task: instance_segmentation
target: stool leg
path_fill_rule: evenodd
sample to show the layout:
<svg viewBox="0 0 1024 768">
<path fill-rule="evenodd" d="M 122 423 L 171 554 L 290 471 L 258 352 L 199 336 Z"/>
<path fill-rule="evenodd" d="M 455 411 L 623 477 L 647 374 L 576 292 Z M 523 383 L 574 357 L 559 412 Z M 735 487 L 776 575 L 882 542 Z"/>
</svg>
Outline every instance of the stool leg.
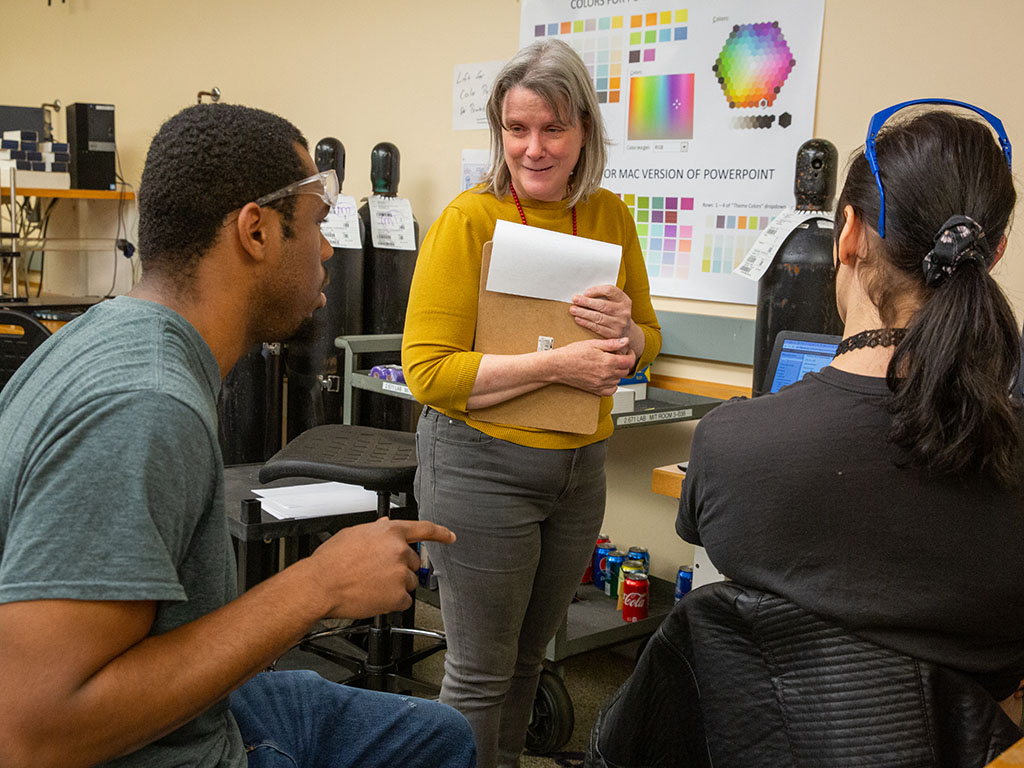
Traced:
<svg viewBox="0 0 1024 768">
<path fill-rule="evenodd" d="M 367 656 L 365 665 L 366 675 L 364 687 L 374 690 L 386 691 L 388 687 L 388 672 L 391 665 L 391 641 L 390 628 L 387 615 L 383 614 L 374 617 L 372 624 L 368 632 Z"/>
<path fill-rule="evenodd" d="M 368 633 L 367 656 L 365 666 L 366 673 L 365 687 L 374 690 L 383 691 L 387 690 L 388 684 L 387 674 L 392 662 L 390 627 L 387 614 L 383 614 L 374 617 Z M 390 509 L 390 491 L 377 491 L 377 519 L 388 517 Z"/>
<path fill-rule="evenodd" d="M 277 572 L 278 539 L 268 543 L 262 540 L 233 542 L 236 547 L 236 558 L 238 578 L 238 589 L 240 593 L 245 591 L 273 575 Z"/>
</svg>

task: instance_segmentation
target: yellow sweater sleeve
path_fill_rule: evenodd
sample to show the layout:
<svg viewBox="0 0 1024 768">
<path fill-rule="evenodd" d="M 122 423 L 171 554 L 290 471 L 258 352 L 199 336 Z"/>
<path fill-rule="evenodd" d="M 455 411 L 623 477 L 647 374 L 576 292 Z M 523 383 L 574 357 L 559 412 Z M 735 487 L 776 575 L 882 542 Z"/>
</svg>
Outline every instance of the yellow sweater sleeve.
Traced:
<svg viewBox="0 0 1024 768">
<path fill-rule="evenodd" d="M 410 292 L 402 343 L 402 362 L 407 384 L 418 401 L 445 410 L 465 412 L 482 354 L 473 350 L 480 276 L 482 247 L 489 238 L 459 207 L 452 205 L 445 209 L 426 235 L 418 257 Z"/>
</svg>

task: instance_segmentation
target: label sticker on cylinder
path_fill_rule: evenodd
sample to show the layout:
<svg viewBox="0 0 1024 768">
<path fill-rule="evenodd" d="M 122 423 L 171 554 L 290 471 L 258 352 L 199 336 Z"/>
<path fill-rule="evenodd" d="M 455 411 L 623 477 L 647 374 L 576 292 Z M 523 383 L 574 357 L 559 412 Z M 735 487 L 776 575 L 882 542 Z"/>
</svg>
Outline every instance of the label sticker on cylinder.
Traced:
<svg viewBox="0 0 1024 768">
<path fill-rule="evenodd" d="M 332 207 L 321 226 L 321 230 L 323 234 L 333 248 L 348 249 L 362 249 L 362 243 L 360 238 L 358 210 L 355 198 L 339 194 L 336 202 Z"/>
<path fill-rule="evenodd" d="M 417 247 L 415 236 L 415 223 L 409 200 L 403 198 L 372 195 L 368 198 L 372 242 L 375 248 L 386 249 L 415 251 Z"/>
<path fill-rule="evenodd" d="M 539 352 L 544 351 L 548 351 L 553 349 L 553 337 L 540 336 L 538 337 L 537 350 Z"/>
</svg>

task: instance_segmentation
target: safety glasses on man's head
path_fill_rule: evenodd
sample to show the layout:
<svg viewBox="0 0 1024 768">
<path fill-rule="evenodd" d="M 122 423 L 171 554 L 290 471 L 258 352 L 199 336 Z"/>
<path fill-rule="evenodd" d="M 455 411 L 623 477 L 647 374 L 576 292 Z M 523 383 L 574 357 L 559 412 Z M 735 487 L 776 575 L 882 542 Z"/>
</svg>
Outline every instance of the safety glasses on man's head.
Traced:
<svg viewBox="0 0 1024 768">
<path fill-rule="evenodd" d="M 313 194 L 319 197 L 329 206 L 333 206 L 337 199 L 340 192 L 340 185 L 335 169 L 330 169 L 294 183 L 261 197 L 254 202 L 258 205 L 262 206 L 284 197 L 301 194 Z"/>
</svg>

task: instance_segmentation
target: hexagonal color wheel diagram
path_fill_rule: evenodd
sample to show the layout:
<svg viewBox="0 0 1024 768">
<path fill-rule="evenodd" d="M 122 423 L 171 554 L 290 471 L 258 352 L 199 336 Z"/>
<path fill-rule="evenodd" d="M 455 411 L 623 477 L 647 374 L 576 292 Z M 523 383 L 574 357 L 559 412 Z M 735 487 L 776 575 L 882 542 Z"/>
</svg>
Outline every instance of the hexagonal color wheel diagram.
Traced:
<svg viewBox="0 0 1024 768">
<path fill-rule="evenodd" d="M 771 106 L 796 63 L 777 21 L 734 26 L 713 67 L 724 94 L 731 108 Z"/>
</svg>

